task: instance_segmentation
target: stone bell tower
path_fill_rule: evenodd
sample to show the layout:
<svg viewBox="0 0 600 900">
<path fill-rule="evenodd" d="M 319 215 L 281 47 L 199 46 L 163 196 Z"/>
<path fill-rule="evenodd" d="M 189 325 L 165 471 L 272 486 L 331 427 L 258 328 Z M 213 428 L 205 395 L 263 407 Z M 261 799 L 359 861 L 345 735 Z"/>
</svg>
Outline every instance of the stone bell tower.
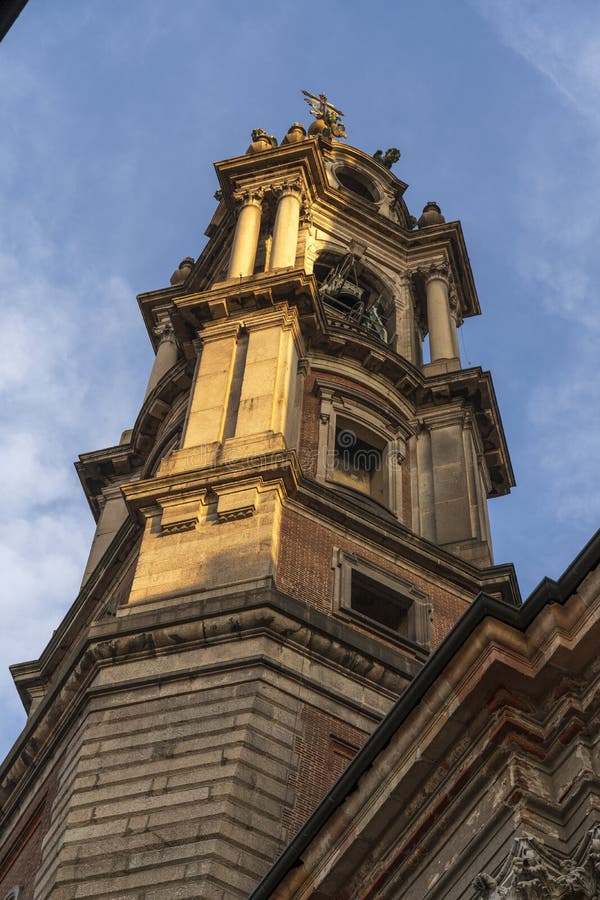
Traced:
<svg viewBox="0 0 600 900">
<path fill-rule="evenodd" d="M 315 119 L 309 130 L 294 123 L 281 142 L 258 128 L 246 153 L 217 163 L 218 204 L 200 257 L 184 259 L 166 287 L 139 296 L 139 305 L 157 355 L 139 415 L 118 445 L 80 456 L 77 469 L 98 525 L 80 594 L 39 660 L 13 666 L 14 678 L 30 718 L 1 772 L 0 894 L 17 885 L 23 898 L 246 897 L 399 695 L 481 589 L 517 604 L 518 590 L 511 565 L 493 566 L 486 500 L 509 491 L 514 480 L 489 372 L 461 366 L 456 329 L 480 310 L 460 223 L 445 221 L 437 205 L 429 202 L 417 224 L 402 199 L 407 185 L 391 173 L 394 151 L 371 155 L 345 144 L 341 113 L 323 96 L 306 95 Z"/>
</svg>

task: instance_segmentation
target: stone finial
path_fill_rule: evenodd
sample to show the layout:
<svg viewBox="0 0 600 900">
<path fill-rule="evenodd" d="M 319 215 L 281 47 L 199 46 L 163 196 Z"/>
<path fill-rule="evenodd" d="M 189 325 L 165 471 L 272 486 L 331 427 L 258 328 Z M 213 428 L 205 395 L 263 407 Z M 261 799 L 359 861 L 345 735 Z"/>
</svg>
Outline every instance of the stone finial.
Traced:
<svg viewBox="0 0 600 900">
<path fill-rule="evenodd" d="M 183 283 L 186 279 L 194 265 L 195 260 L 191 257 L 185 257 L 180 263 L 178 268 L 173 273 L 170 279 L 170 285 L 178 285 Z"/>
<path fill-rule="evenodd" d="M 251 133 L 252 142 L 246 152 L 249 154 L 261 152 L 277 147 L 277 140 L 274 135 L 269 135 L 266 131 L 261 128 L 255 128 Z"/>
<path fill-rule="evenodd" d="M 385 153 L 381 150 L 376 150 L 372 157 L 379 162 L 389 170 L 391 170 L 392 166 L 400 159 L 401 154 L 398 148 L 392 147 L 387 149 Z"/>
<path fill-rule="evenodd" d="M 307 136 L 304 126 L 300 123 L 296 122 L 291 125 L 283 139 L 282 144 L 293 144 L 305 140 Z"/>
<path fill-rule="evenodd" d="M 417 223 L 419 229 L 433 225 L 443 224 L 445 223 L 445 219 L 441 212 L 439 205 L 433 201 L 429 201 L 425 206 L 422 214 Z"/>
</svg>

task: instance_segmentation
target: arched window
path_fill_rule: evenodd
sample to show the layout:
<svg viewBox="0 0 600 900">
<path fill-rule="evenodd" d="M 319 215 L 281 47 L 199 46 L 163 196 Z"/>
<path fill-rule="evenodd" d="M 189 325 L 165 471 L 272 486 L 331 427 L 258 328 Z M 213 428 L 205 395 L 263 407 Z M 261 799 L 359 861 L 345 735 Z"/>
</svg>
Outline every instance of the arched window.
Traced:
<svg viewBox="0 0 600 900">
<path fill-rule="evenodd" d="M 343 493 L 350 491 L 356 500 L 361 496 L 370 500 L 373 510 L 402 517 L 403 470 L 402 465 L 406 455 L 406 440 L 409 433 L 392 412 L 387 412 L 372 398 L 351 390 L 346 393 L 341 385 L 318 377 L 317 388 L 320 398 L 320 422 L 317 479 Z"/>
<path fill-rule="evenodd" d="M 335 170 L 335 175 L 340 185 L 347 190 L 363 199 L 373 203 L 377 202 L 378 198 L 378 193 L 374 185 L 368 177 L 347 166 L 338 166 Z"/>
<path fill-rule="evenodd" d="M 386 442 L 383 438 L 359 423 L 337 415 L 335 427 L 333 468 L 331 480 L 365 494 L 383 505 L 388 505 L 386 492 L 384 467 L 386 456 Z"/>
</svg>

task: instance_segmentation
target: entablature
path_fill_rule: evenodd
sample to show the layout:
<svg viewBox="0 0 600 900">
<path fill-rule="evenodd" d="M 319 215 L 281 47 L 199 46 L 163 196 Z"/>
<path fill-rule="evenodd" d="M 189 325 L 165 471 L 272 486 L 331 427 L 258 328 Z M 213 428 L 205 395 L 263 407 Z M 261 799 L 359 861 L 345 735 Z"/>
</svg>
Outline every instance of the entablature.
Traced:
<svg viewBox="0 0 600 900">
<path fill-rule="evenodd" d="M 288 269 L 281 272 L 251 276 L 236 283 L 224 282 L 205 292 L 177 297 L 174 302 L 182 318 L 195 328 L 202 329 L 204 323 L 213 320 L 242 317 L 245 312 L 267 307 L 279 302 L 298 307 L 301 326 L 309 352 L 315 351 L 333 358 L 351 360 L 391 384 L 412 406 L 416 415 L 422 410 L 456 400 L 467 401 L 472 405 L 483 443 L 484 456 L 492 484 L 490 496 L 508 493 L 515 481 L 490 373 L 474 368 L 427 376 L 384 343 L 351 322 L 333 321 L 326 316 L 314 276 L 308 275 L 301 269 Z"/>
</svg>

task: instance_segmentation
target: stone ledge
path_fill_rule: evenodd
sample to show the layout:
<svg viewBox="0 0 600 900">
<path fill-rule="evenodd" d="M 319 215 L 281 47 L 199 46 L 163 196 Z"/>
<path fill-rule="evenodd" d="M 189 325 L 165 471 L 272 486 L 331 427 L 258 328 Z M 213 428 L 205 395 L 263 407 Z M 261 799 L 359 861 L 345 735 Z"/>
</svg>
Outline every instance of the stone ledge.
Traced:
<svg viewBox="0 0 600 900">
<path fill-rule="evenodd" d="M 279 644 L 310 653 L 318 665 L 345 669 L 357 683 L 369 684 L 392 699 L 402 690 L 419 669 L 418 664 L 347 625 L 273 589 L 231 596 L 179 598 L 177 605 L 170 603 L 160 612 L 137 608 L 128 615 L 95 623 L 90 627 L 87 639 L 79 643 L 65 663 L 62 679 L 51 688 L 31 717 L 22 735 L 0 771 L 0 814 L 3 818 L 13 810 L 21 793 L 65 732 L 80 709 L 100 667 L 121 663 L 130 658 L 140 659 L 174 653 L 231 640 L 237 643 L 244 638 L 261 634 L 269 636 Z"/>
</svg>

